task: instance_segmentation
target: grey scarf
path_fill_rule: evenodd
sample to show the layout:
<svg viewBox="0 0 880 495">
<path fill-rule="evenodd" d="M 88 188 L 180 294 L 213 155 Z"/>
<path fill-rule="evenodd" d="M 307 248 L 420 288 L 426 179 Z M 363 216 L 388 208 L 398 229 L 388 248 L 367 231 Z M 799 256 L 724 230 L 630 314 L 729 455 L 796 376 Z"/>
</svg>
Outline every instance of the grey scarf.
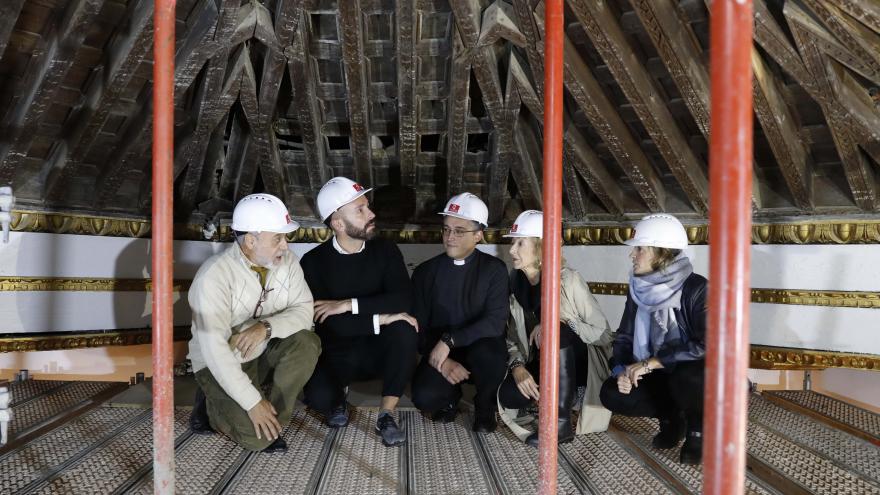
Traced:
<svg viewBox="0 0 880 495">
<path fill-rule="evenodd" d="M 656 353 L 667 338 L 667 334 L 674 339 L 679 337 L 679 326 L 673 310 L 681 307 L 681 290 L 685 280 L 693 273 L 693 268 L 688 258 L 681 252 L 667 268 L 642 275 L 630 275 L 630 295 L 638 307 L 634 324 L 633 354 L 639 361 L 647 359 Z"/>
</svg>

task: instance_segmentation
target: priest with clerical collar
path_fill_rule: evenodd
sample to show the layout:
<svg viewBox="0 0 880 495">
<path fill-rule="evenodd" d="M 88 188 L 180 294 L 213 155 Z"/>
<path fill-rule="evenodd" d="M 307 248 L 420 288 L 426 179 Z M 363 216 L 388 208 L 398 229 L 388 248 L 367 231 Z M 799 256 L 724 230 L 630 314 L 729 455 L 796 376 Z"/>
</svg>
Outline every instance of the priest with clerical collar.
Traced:
<svg viewBox="0 0 880 495">
<path fill-rule="evenodd" d="M 412 386 L 413 401 L 418 408 L 438 422 L 454 422 L 462 394 L 461 383 L 472 382 L 476 388 L 473 431 L 490 432 L 496 428 L 496 392 L 505 375 L 507 354 L 504 336 L 509 311 L 508 300 L 508 273 L 502 261 L 475 248 L 483 238 L 483 229 L 487 226 L 488 210 L 484 202 L 469 192 L 452 197 L 440 214 L 445 217 L 442 229 L 442 239 L 445 252 L 419 265 L 413 273 L 414 301 L 413 314 L 419 321 L 421 361 L 416 370 Z"/>
</svg>

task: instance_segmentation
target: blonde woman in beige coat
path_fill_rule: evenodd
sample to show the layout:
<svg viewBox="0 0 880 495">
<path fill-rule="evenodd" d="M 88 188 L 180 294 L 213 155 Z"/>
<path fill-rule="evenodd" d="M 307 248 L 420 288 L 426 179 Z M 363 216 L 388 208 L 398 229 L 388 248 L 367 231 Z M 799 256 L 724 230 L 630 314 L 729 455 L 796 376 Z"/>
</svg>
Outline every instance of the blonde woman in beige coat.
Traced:
<svg viewBox="0 0 880 495">
<path fill-rule="evenodd" d="M 582 277 L 574 270 L 564 267 L 561 273 L 560 322 L 560 357 L 558 441 L 562 443 L 570 442 L 574 435 L 607 430 L 611 413 L 600 404 L 599 393 L 603 382 L 610 374 L 608 363 L 614 336 L 606 319 Z M 541 268 L 541 247 L 543 224 L 543 216 L 540 211 L 528 210 L 518 216 L 507 237 L 513 238 L 510 252 L 515 270 L 511 276 L 510 317 L 507 336 L 509 359 L 508 373 L 498 392 L 499 408 L 503 422 L 522 440 L 537 447 L 539 435 L 526 427 L 534 418 L 519 415 L 519 411 L 539 399 L 539 371 Z M 572 425 L 571 414 L 579 386 L 586 386 L 576 429 Z"/>
</svg>

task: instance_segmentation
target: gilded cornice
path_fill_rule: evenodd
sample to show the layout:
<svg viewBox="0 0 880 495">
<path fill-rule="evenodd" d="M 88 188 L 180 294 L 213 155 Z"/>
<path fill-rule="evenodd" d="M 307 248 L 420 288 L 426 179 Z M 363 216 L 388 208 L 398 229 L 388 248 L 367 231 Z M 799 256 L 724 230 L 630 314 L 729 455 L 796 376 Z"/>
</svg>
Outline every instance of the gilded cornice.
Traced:
<svg viewBox="0 0 880 495">
<path fill-rule="evenodd" d="M 880 371 L 880 356 L 876 355 L 860 354 L 839 352 L 751 345 L 750 354 L 750 367 L 759 369 L 782 370 L 816 369 L 835 368 L 847 368 L 863 370 Z"/>
<path fill-rule="evenodd" d="M 764 223 L 754 224 L 752 230 L 752 244 L 880 244 L 880 221 L 849 221 L 829 220 L 825 221 L 778 223 L 770 224 Z M 11 230 L 22 232 L 30 232 L 144 238 L 150 236 L 150 223 L 147 219 L 125 218 L 19 210 L 13 210 Z M 563 239 L 566 245 L 619 245 L 631 235 L 632 225 L 579 225 L 575 226 L 563 226 Z M 436 244 L 440 242 L 439 227 L 420 229 L 385 229 L 380 232 L 381 236 L 403 244 Z M 228 241 L 232 238 L 229 226 L 224 224 L 207 238 L 202 225 L 188 224 L 176 224 L 174 230 L 175 240 L 216 241 Z M 327 240 L 331 235 L 328 229 L 323 227 L 304 227 L 288 235 L 289 242 L 318 243 Z M 690 243 L 697 245 L 708 244 L 708 227 L 704 224 L 686 226 Z M 486 242 L 490 244 L 506 243 L 502 237 L 508 230 L 492 228 L 485 231 Z"/>
<path fill-rule="evenodd" d="M 42 334 L 12 334 L 0 335 L 0 353 L 61 350 L 113 346 L 151 344 L 151 328 L 137 328 L 135 329 L 125 329 L 87 332 Z M 174 330 L 174 341 L 188 340 L 191 336 L 189 326 L 176 326 Z"/>
<path fill-rule="evenodd" d="M 0 292 L 60 291 L 83 292 L 149 292 L 153 289 L 151 279 L 125 279 L 103 278 L 61 278 L 39 277 L 0 277 Z M 173 290 L 179 292 L 188 290 L 192 280 L 175 280 Z"/>
<path fill-rule="evenodd" d="M 876 292 L 841 291 L 824 291 L 808 290 L 752 288 L 751 293 L 751 302 L 756 303 L 852 308 L 880 309 L 880 293 Z M 601 295 L 626 296 L 628 292 L 628 284 L 624 283 L 594 282 L 588 282 L 592 294 Z"/>
</svg>

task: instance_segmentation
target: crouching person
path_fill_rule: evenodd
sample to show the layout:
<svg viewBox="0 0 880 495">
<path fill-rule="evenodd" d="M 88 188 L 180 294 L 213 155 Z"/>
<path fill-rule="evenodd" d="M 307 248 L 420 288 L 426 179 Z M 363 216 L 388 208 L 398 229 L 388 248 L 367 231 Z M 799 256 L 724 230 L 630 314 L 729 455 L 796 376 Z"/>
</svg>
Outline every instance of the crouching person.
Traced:
<svg viewBox="0 0 880 495">
<path fill-rule="evenodd" d="M 599 395 L 603 382 L 611 373 L 608 365 L 613 337 L 610 327 L 585 281 L 575 270 L 563 266 L 561 274 L 559 349 L 559 374 L 557 439 L 559 443 L 570 442 L 576 434 L 606 431 L 612 414 L 601 405 Z M 499 389 L 498 396 L 502 420 L 518 438 L 533 446 L 539 446 L 538 433 L 526 429 L 522 423 L 531 418 L 525 416 L 518 419 L 519 410 L 528 406 L 539 399 L 540 344 L 541 340 L 541 245 L 543 233 L 543 216 L 540 211 L 528 210 L 518 216 L 506 237 L 513 238 L 510 252 L 515 270 L 512 275 L 510 300 L 511 314 L 507 337 L 509 358 L 508 375 Z M 580 415 L 576 429 L 572 424 L 571 415 L 579 386 L 585 386 L 585 393 L 580 405 Z"/>
<path fill-rule="evenodd" d="M 286 234 L 298 228 L 280 199 L 268 194 L 255 194 L 243 198 L 234 209 L 232 226 L 236 239 L 229 248 L 206 261 L 196 275 L 188 295 L 193 317 L 189 354 L 200 390 L 191 422 L 193 429 L 221 431 L 247 450 L 272 452 L 284 451 L 288 448 L 280 435 L 283 427 L 289 422 L 299 393 L 312 373 L 321 350 L 319 338 L 311 330 L 313 314 L 313 299 L 296 256 L 287 247 Z"/>
</svg>

